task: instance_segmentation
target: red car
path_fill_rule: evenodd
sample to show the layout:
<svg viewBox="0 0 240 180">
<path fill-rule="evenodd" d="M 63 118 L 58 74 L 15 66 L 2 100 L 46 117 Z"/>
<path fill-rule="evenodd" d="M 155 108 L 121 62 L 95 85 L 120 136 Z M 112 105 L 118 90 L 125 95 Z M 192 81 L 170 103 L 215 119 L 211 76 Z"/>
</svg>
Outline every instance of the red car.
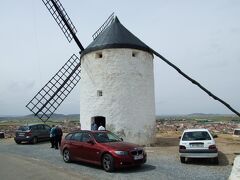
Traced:
<svg viewBox="0 0 240 180">
<path fill-rule="evenodd" d="M 61 153 L 63 155 L 63 159 L 66 163 L 73 161 L 81 161 L 94 164 L 101 165 L 105 171 L 110 172 L 117 168 L 140 165 L 146 162 L 147 157 L 146 153 L 143 148 L 135 144 L 124 142 L 116 135 L 109 131 L 92 131 L 83 130 L 67 134 L 63 140 L 60 147 Z"/>
</svg>

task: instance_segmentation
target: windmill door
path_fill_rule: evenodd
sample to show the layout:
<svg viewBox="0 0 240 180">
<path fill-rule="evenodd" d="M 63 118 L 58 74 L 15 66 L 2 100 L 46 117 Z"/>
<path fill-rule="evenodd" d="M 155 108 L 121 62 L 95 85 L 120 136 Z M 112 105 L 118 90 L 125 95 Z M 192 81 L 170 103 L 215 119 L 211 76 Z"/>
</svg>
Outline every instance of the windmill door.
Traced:
<svg viewBox="0 0 240 180">
<path fill-rule="evenodd" d="M 94 121 L 97 126 L 97 128 L 101 125 L 106 128 L 106 118 L 102 116 L 94 116 L 96 117 L 92 117 L 91 120 L 93 123 Z"/>
</svg>

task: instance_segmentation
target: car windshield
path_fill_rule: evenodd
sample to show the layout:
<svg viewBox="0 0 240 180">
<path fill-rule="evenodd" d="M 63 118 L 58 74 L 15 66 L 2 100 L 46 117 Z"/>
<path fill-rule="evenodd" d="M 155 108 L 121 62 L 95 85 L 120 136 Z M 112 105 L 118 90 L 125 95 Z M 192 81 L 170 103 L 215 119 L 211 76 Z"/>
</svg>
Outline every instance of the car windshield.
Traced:
<svg viewBox="0 0 240 180">
<path fill-rule="evenodd" d="M 18 129 L 18 130 L 25 131 L 29 130 L 29 126 L 20 126 Z"/>
<path fill-rule="evenodd" d="M 110 132 L 96 132 L 94 133 L 93 134 L 93 135 L 95 139 L 98 143 L 103 143 L 114 142 L 118 142 L 122 141 L 118 136 Z"/>
<path fill-rule="evenodd" d="M 191 141 L 206 140 L 211 140 L 211 138 L 208 132 L 204 131 L 197 131 L 193 132 L 185 132 L 182 138 L 182 141 Z"/>
</svg>

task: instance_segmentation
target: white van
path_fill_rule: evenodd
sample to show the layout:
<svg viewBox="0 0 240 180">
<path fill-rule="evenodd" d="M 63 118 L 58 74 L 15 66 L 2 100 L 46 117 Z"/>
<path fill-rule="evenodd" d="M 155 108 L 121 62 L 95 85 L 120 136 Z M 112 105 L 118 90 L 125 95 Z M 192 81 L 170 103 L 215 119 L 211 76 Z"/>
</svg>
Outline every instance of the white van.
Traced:
<svg viewBox="0 0 240 180">
<path fill-rule="evenodd" d="M 233 136 L 236 137 L 240 137 L 240 128 L 236 128 L 238 129 L 234 129 Z"/>
</svg>

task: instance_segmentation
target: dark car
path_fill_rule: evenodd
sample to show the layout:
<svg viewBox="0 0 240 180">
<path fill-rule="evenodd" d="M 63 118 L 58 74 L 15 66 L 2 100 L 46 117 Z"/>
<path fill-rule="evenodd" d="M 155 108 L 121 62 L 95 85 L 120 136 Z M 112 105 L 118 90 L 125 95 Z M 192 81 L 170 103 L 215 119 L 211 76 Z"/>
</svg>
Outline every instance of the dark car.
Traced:
<svg viewBox="0 0 240 180">
<path fill-rule="evenodd" d="M 35 144 L 40 141 L 47 140 L 51 139 L 50 138 L 50 133 L 51 127 L 45 124 L 27 124 L 29 125 L 24 125 L 19 127 L 16 131 L 14 139 L 17 144 L 19 144 L 22 142 L 26 142 Z"/>
<path fill-rule="evenodd" d="M 63 160 L 67 163 L 73 161 L 81 161 L 98 165 L 101 165 L 105 171 L 110 172 L 117 168 L 132 166 L 139 166 L 146 162 L 147 157 L 146 153 L 143 148 L 138 145 L 130 143 L 124 142 L 116 135 L 109 131 L 87 131 L 82 130 L 77 132 L 67 134 L 62 141 L 60 148 L 61 152 L 63 156 Z"/>
</svg>

